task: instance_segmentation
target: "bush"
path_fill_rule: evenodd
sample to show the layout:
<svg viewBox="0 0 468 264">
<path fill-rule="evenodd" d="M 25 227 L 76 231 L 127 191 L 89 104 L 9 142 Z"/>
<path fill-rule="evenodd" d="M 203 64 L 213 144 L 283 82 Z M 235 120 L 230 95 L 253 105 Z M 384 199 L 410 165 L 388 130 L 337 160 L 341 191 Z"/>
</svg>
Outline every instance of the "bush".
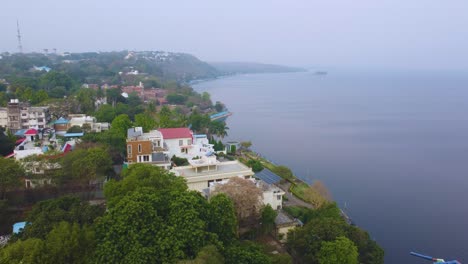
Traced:
<svg viewBox="0 0 468 264">
<path fill-rule="evenodd" d="M 251 159 L 247 163 L 248 166 L 251 167 L 254 172 L 258 172 L 263 170 L 264 168 L 260 161 Z"/>
<path fill-rule="evenodd" d="M 185 158 L 178 157 L 174 155 L 171 159 L 172 162 L 177 166 L 184 166 L 189 165 L 189 163 L 187 159 Z"/>
</svg>

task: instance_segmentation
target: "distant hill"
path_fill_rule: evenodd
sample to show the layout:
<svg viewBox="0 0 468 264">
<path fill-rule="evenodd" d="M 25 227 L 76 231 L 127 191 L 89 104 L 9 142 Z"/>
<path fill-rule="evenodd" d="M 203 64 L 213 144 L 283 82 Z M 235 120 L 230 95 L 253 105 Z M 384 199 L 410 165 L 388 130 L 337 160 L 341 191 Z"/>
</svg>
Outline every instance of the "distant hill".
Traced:
<svg viewBox="0 0 468 264">
<path fill-rule="evenodd" d="M 270 64 L 266 64 L 247 62 L 210 62 L 210 65 L 214 67 L 218 71 L 224 74 L 235 74 L 258 73 L 274 73 L 293 72 L 297 72 L 306 71 L 306 69 L 293 67 Z"/>
<path fill-rule="evenodd" d="M 0 57 L 0 78 L 17 75 L 31 77 L 40 74 L 34 67 L 39 68 L 43 66 L 50 70 L 64 72 L 82 82 L 97 82 L 97 80 L 104 81 L 111 83 L 116 83 L 120 77 L 124 75 L 155 76 L 163 80 L 172 80 L 184 82 L 196 79 L 201 79 L 212 78 L 221 75 L 214 67 L 189 54 L 158 51 L 120 51 L 118 52 L 97 52 L 75 53 L 51 54 L 34 53 L 20 54 L 13 54 L 3 53 Z"/>
</svg>

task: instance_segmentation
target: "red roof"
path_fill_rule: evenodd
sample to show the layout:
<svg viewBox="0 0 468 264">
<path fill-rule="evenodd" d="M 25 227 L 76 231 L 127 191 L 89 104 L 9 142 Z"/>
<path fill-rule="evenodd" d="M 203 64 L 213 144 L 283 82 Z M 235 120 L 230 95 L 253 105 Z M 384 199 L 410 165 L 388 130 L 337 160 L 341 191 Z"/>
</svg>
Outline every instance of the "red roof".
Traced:
<svg viewBox="0 0 468 264">
<path fill-rule="evenodd" d="M 162 133 L 163 137 L 163 139 L 168 139 L 187 138 L 192 138 L 192 132 L 190 129 L 186 128 L 162 128 L 158 130 Z"/>
<path fill-rule="evenodd" d="M 28 130 L 23 134 L 26 135 L 37 135 L 37 130 L 33 128 Z"/>
</svg>

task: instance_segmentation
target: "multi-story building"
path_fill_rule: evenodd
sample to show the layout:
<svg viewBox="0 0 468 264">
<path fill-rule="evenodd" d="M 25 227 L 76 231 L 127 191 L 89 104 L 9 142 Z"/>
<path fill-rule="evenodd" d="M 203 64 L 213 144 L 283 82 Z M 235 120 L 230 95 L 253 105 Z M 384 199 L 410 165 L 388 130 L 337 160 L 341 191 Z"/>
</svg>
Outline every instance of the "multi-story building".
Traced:
<svg viewBox="0 0 468 264">
<path fill-rule="evenodd" d="M 153 130 L 148 133 L 143 133 L 143 129 L 140 127 L 136 127 L 128 129 L 127 140 L 127 164 L 130 165 L 134 163 L 145 163 L 150 164 L 168 169 L 170 168 L 171 164 L 170 160 L 168 156 L 168 152 L 166 148 L 164 148 L 164 140 L 162 134 L 157 130 Z"/>
<path fill-rule="evenodd" d="M 168 149 L 168 153 L 169 157 L 175 156 L 185 158 L 190 160 L 196 157 L 210 156 L 214 152 L 212 144 L 209 144 L 206 135 L 194 135 L 192 131 L 188 128 L 163 128 L 159 129 L 164 139 L 164 146 Z"/>
<path fill-rule="evenodd" d="M 6 107 L 0 107 L 0 127 L 6 128 L 8 125 L 8 111 Z"/>
<path fill-rule="evenodd" d="M 215 156 L 211 157 L 204 157 L 194 160 L 189 160 L 190 165 L 188 166 L 173 167 L 171 171 L 177 176 L 184 177 L 187 181 L 188 189 L 195 190 L 201 192 L 205 192 L 212 186 L 217 183 L 228 180 L 233 177 L 242 177 L 249 180 L 254 174 L 250 168 L 237 161 L 233 161 L 221 162 L 217 160 Z"/>
<path fill-rule="evenodd" d="M 7 107 L 7 127 L 14 132 L 23 129 L 28 129 L 32 128 L 37 129 L 43 129 L 50 120 L 49 107 L 31 107 L 29 103 L 25 102 L 21 102 L 17 99 L 11 99 Z"/>
</svg>

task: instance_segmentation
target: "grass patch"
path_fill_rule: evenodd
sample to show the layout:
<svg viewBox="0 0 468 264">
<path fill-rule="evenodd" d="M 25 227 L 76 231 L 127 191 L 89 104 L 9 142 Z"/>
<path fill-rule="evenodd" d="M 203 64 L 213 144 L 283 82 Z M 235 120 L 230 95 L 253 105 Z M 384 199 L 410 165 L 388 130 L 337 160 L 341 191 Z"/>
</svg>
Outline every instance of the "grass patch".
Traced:
<svg viewBox="0 0 468 264">
<path fill-rule="evenodd" d="M 303 182 L 299 182 L 301 183 L 293 184 L 292 183 L 290 190 L 295 196 L 304 201 L 305 201 L 304 196 L 305 190 L 309 188 L 309 185 Z"/>
</svg>

